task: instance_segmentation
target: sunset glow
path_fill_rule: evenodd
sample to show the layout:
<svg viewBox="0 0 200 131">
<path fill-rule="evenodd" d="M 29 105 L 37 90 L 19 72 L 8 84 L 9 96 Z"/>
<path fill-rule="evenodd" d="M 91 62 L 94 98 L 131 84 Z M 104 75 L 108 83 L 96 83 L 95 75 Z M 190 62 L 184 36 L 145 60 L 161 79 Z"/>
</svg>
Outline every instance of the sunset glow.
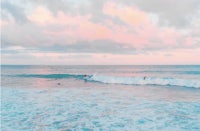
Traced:
<svg viewBox="0 0 200 131">
<path fill-rule="evenodd" d="M 72 64 L 76 64 L 80 65 L 87 64 L 200 64 L 200 8 L 200 4 L 196 4 L 197 0 L 185 1 L 176 1 L 172 6 L 170 1 L 155 2 L 155 0 L 150 0 L 150 4 L 146 4 L 146 1 L 136 1 L 132 2 L 122 1 L 79 1 L 59 1 L 55 3 L 47 1 L 32 1 L 12 0 L 8 1 L 4 0 L 1 2 L 2 6 L 1 28 L 2 30 L 1 36 L 2 50 L 2 64 L 61 64 L 65 65 Z M 165 6 L 171 6 L 170 9 Z"/>
</svg>

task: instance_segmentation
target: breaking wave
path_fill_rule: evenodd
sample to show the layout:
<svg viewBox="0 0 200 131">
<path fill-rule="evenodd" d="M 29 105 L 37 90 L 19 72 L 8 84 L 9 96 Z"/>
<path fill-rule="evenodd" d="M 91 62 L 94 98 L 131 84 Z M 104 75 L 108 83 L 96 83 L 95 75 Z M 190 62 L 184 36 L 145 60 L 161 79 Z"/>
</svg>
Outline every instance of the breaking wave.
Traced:
<svg viewBox="0 0 200 131">
<path fill-rule="evenodd" d="M 169 77 L 165 77 L 161 78 L 157 77 L 121 77 L 102 75 L 89 75 L 85 76 L 84 74 L 46 74 L 21 74 L 19 75 L 14 75 L 17 77 L 27 77 L 37 78 L 56 79 L 68 79 L 70 78 L 82 80 L 86 80 L 89 82 L 98 82 L 108 84 L 117 84 L 136 85 L 152 85 L 169 86 L 176 86 L 187 87 L 200 88 L 200 80 L 186 79 L 175 78 Z"/>
<path fill-rule="evenodd" d="M 187 87 L 200 88 L 200 81 L 198 80 L 181 79 L 177 78 L 163 78 L 149 77 L 143 78 L 145 77 L 117 77 L 111 76 L 95 75 L 91 75 L 93 76 L 89 78 L 89 80 L 103 83 L 112 84 L 120 84 L 137 85 L 153 85 L 170 86 L 178 86 Z"/>
</svg>

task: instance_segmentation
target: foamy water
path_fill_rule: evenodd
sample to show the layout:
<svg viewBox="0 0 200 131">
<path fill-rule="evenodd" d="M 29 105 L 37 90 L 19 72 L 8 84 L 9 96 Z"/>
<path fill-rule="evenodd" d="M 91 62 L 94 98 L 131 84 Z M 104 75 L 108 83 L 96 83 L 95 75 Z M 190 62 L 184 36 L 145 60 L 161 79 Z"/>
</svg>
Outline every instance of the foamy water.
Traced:
<svg viewBox="0 0 200 131">
<path fill-rule="evenodd" d="M 200 76 L 199 72 L 200 66 L 113 66 L 2 66 L 2 81 L 1 85 L 2 89 L 1 106 L 1 128 L 6 131 L 37 130 L 79 130 L 134 130 L 146 130 L 187 131 L 200 131 L 200 98 L 199 81 Z M 87 77 L 83 76 L 87 73 Z"/>
</svg>

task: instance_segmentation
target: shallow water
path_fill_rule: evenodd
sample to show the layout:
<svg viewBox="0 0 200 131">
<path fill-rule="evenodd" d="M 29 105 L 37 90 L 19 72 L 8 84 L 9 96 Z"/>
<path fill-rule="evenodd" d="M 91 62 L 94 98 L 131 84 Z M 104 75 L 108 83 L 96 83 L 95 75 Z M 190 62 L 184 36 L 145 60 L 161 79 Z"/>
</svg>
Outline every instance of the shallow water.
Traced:
<svg viewBox="0 0 200 131">
<path fill-rule="evenodd" d="M 90 74 L 88 75 L 97 74 L 106 76 L 121 77 L 147 76 L 150 77 L 169 77 L 199 81 L 199 76 L 198 72 L 200 68 L 199 66 L 190 67 L 192 66 L 175 67 L 171 66 L 149 67 L 143 67 L 118 66 L 114 67 L 107 66 L 107 69 L 103 66 L 93 66 L 89 68 L 85 66 L 19 66 L 6 66 L 2 68 L 2 76 L 1 91 L 2 95 L 1 100 L 1 117 L 2 131 L 40 130 L 51 131 L 59 130 L 63 131 L 70 130 L 123 130 L 136 130 L 141 131 L 145 130 L 172 131 L 200 131 L 200 92 L 199 88 L 164 85 L 155 85 L 115 84 L 90 81 L 84 81 L 83 79 L 69 78 L 52 78 L 30 77 L 16 77 L 16 75 L 25 74 Z M 156 69 L 160 70 L 160 72 L 168 72 L 166 73 L 156 73 Z M 193 71 L 193 73 L 188 74 L 188 71 Z M 137 71 L 137 73 L 131 73 Z"/>
</svg>

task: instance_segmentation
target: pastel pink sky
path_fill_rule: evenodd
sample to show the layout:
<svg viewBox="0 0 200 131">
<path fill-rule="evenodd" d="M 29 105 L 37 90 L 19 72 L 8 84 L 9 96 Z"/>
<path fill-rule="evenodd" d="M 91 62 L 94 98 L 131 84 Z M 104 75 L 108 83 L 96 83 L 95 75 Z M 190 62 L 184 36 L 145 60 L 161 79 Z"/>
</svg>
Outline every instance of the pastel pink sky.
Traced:
<svg viewBox="0 0 200 131">
<path fill-rule="evenodd" d="M 58 4 L 57 8 L 53 10 L 50 5 L 52 3 L 45 4 L 35 2 L 23 3 L 20 0 L 16 2 L 10 1 L 11 2 L 3 1 L 2 6 L 2 10 L 3 16 L 0 21 L 2 33 L 1 35 L 2 41 L 2 64 L 60 64 L 64 65 L 71 64 L 79 64 L 83 65 L 92 64 L 155 64 L 200 64 L 200 23 L 199 25 L 200 19 L 198 18 L 200 9 L 199 7 L 193 12 L 188 12 L 192 10 L 185 8 L 180 11 L 175 9 L 171 9 L 174 13 L 172 18 L 166 13 L 170 13 L 170 11 L 159 8 L 159 9 L 155 11 L 149 7 L 148 8 L 142 4 L 137 4 L 137 2 L 131 4 L 127 4 L 122 2 L 118 3 L 112 0 L 104 2 L 100 5 L 97 3 L 93 2 L 92 6 L 82 7 L 80 2 L 70 4 L 76 5 L 78 8 L 67 10 L 62 6 Z M 188 16 L 189 20 L 184 20 L 187 18 L 181 18 L 177 12 L 184 13 Z M 80 10 L 85 8 L 89 9 L 82 13 Z M 180 6 L 186 4 L 183 0 L 183 4 L 179 2 Z M 25 4 L 29 4 L 28 8 Z M 19 12 L 11 12 L 14 10 Z"/>
</svg>

